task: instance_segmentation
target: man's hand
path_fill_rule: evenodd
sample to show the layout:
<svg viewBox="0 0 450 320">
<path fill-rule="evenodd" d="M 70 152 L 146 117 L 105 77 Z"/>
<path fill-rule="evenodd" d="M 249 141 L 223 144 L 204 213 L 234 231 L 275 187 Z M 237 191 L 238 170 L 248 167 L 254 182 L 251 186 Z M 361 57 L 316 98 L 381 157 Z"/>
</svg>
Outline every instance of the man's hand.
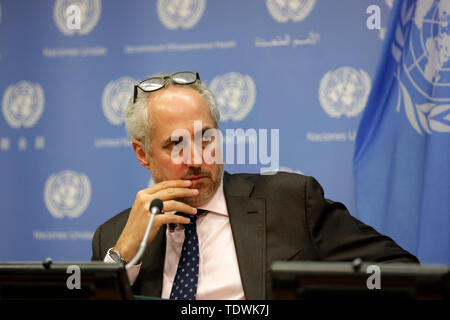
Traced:
<svg viewBox="0 0 450 320">
<path fill-rule="evenodd" d="M 126 225 L 113 249 L 117 250 L 125 261 L 129 261 L 134 257 L 138 250 L 150 218 L 149 206 L 153 199 L 158 198 L 163 201 L 163 210 L 168 212 L 171 211 L 178 211 L 190 214 L 197 214 L 197 209 L 173 199 L 197 196 L 199 192 L 198 189 L 190 189 L 193 183 L 189 180 L 175 180 L 171 181 L 165 181 L 138 192 Z M 148 238 L 147 245 L 152 241 L 163 224 L 188 224 L 191 220 L 182 216 L 174 215 L 159 214 L 155 216 L 151 230 Z"/>
</svg>

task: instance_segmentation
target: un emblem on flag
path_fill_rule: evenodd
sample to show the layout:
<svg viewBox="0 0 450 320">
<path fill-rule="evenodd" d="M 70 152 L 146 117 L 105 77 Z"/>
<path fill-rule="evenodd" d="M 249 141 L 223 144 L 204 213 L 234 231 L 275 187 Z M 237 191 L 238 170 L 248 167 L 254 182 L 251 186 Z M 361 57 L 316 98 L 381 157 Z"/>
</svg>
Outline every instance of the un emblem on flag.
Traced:
<svg viewBox="0 0 450 320">
<path fill-rule="evenodd" d="M 266 3 L 269 12 L 275 20 L 282 23 L 287 23 L 290 19 L 294 22 L 302 21 L 304 19 L 309 15 L 313 8 L 315 4 L 316 0 L 267 0 Z"/>
<path fill-rule="evenodd" d="M 249 76 L 234 72 L 231 72 L 224 75 L 216 77 L 211 82 L 210 87 L 216 97 L 217 106 L 219 107 L 222 122 L 230 119 L 237 121 L 244 119 L 251 110 L 255 102 L 256 92 L 256 88 L 253 79 Z"/>
<path fill-rule="evenodd" d="M 105 116 L 110 123 L 114 125 L 121 125 L 125 120 L 125 115 L 126 109 L 128 102 L 132 96 L 134 83 L 136 82 L 133 78 L 127 77 L 122 77 L 118 79 L 110 81 L 106 86 L 103 92 L 102 99 L 102 108 Z"/>
<path fill-rule="evenodd" d="M 91 185 L 87 176 L 70 170 L 66 170 L 52 175 L 46 180 L 44 191 L 44 200 L 47 208 L 52 216 L 56 218 L 61 218 L 65 217 L 74 218 L 78 218 L 86 209 L 90 201 L 91 195 Z"/>
<path fill-rule="evenodd" d="M 101 14 L 101 0 L 56 0 L 54 7 L 53 15 L 55 23 L 58 28 L 64 35 L 69 36 L 74 35 L 72 34 L 86 35 L 91 32 L 98 22 Z M 73 14 L 79 15 L 80 24 L 79 27 L 71 27 L 70 21 Z M 73 12 L 67 9 L 75 7 L 78 10 Z"/>
<path fill-rule="evenodd" d="M 44 108 L 44 101 L 45 99 L 43 89 L 39 84 L 28 81 L 20 81 L 19 83 L 12 85 L 7 88 L 3 96 L 2 107 L 2 113 L 7 123 L 13 128 L 21 128 L 19 127 L 29 128 L 34 126 L 40 118 Z"/>
<path fill-rule="evenodd" d="M 402 103 L 405 109 L 405 113 L 412 127 L 420 134 L 438 132 L 450 132 L 450 97 L 449 93 L 450 77 L 450 3 L 446 1 L 418 1 L 416 5 L 405 0 L 402 4 L 399 21 L 396 26 L 394 39 L 391 46 L 392 55 L 398 64 L 396 76 L 399 84 L 399 97 L 396 109 L 399 113 Z"/>
<path fill-rule="evenodd" d="M 321 79 L 319 87 L 319 100 L 322 107 L 329 116 L 338 118 L 345 114 L 348 117 L 355 117 L 363 110 L 366 104 L 371 87 L 371 83 L 370 78 L 364 70 L 360 69 L 359 71 L 351 67 L 341 67 L 334 71 L 327 72 Z"/>
<path fill-rule="evenodd" d="M 206 0 L 158 0 L 157 5 L 157 12 L 161 22 L 167 29 L 174 30 L 180 27 L 184 29 L 192 28 L 199 21 L 203 14 L 205 9 L 206 4 Z"/>
</svg>

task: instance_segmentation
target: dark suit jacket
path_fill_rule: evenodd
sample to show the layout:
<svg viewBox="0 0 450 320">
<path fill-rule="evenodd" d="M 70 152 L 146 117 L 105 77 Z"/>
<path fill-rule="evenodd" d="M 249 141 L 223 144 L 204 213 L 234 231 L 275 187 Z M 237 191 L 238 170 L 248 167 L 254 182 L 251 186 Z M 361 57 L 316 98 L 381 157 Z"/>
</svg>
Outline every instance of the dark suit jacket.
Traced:
<svg viewBox="0 0 450 320">
<path fill-rule="evenodd" d="M 270 267 L 273 261 L 350 261 L 358 257 L 367 262 L 419 262 L 416 258 L 401 248 L 391 239 L 378 233 L 373 229 L 351 216 L 343 204 L 325 199 L 322 188 L 314 178 L 297 174 L 281 173 L 273 175 L 239 174 L 231 175 L 225 172 L 223 186 L 235 245 L 243 288 L 247 299 L 266 299 L 271 297 L 271 286 Z M 164 226 L 146 250 L 142 259 L 142 266 L 137 280 L 133 286 L 133 291 L 138 295 L 161 296 L 166 240 Z M 93 252 L 92 260 L 103 260 L 109 248 L 114 246 L 126 223 L 130 209 L 126 209 L 96 229 L 92 244 Z"/>
</svg>

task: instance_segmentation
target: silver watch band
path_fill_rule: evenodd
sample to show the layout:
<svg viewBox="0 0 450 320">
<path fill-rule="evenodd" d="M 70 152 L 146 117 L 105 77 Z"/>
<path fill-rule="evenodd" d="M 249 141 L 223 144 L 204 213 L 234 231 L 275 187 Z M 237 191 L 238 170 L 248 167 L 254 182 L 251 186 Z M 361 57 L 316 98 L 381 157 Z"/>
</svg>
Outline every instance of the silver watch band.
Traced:
<svg viewBox="0 0 450 320">
<path fill-rule="evenodd" d="M 123 259 L 118 251 L 113 249 L 110 249 L 109 254 L 110 258 L 116 262 L 118 263 L 122 263 L 127 264 L 127 263 L 128 262 Z"/>
</svg>

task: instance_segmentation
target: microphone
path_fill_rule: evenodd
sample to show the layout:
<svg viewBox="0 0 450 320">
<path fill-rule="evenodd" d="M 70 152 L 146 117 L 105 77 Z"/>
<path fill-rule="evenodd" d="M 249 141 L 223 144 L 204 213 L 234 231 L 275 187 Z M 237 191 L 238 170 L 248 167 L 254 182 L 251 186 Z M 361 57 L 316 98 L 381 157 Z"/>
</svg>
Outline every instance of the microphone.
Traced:
<svg viewBox="0 0 450 320">
<path fill-rule="evenodd" d="M 151 203 L 149 209 L 149 211 L 153 214 L 157 214 L 161 212 L 163 208 L 163 204 L 162 200 L 158 199 L 154 199 Z"/>
<path fill-rule="evenodd" d="M 146 247 L 146 245 L 150 232 L 153 222 L 154 217 L 161 212 L 163 208 L 163 204 L 162 200 L 158 199 L 154 199 L 151 203 L 149 209 L 151 216 L 148 224 L 143 238 L 141 242 L 140 247 L 137 253 L 133 259 L 124 267 L 128 269 L 134 265 L 135 265 L 137 261 L 139 261 L 143 254 Z"/>
</svg>

